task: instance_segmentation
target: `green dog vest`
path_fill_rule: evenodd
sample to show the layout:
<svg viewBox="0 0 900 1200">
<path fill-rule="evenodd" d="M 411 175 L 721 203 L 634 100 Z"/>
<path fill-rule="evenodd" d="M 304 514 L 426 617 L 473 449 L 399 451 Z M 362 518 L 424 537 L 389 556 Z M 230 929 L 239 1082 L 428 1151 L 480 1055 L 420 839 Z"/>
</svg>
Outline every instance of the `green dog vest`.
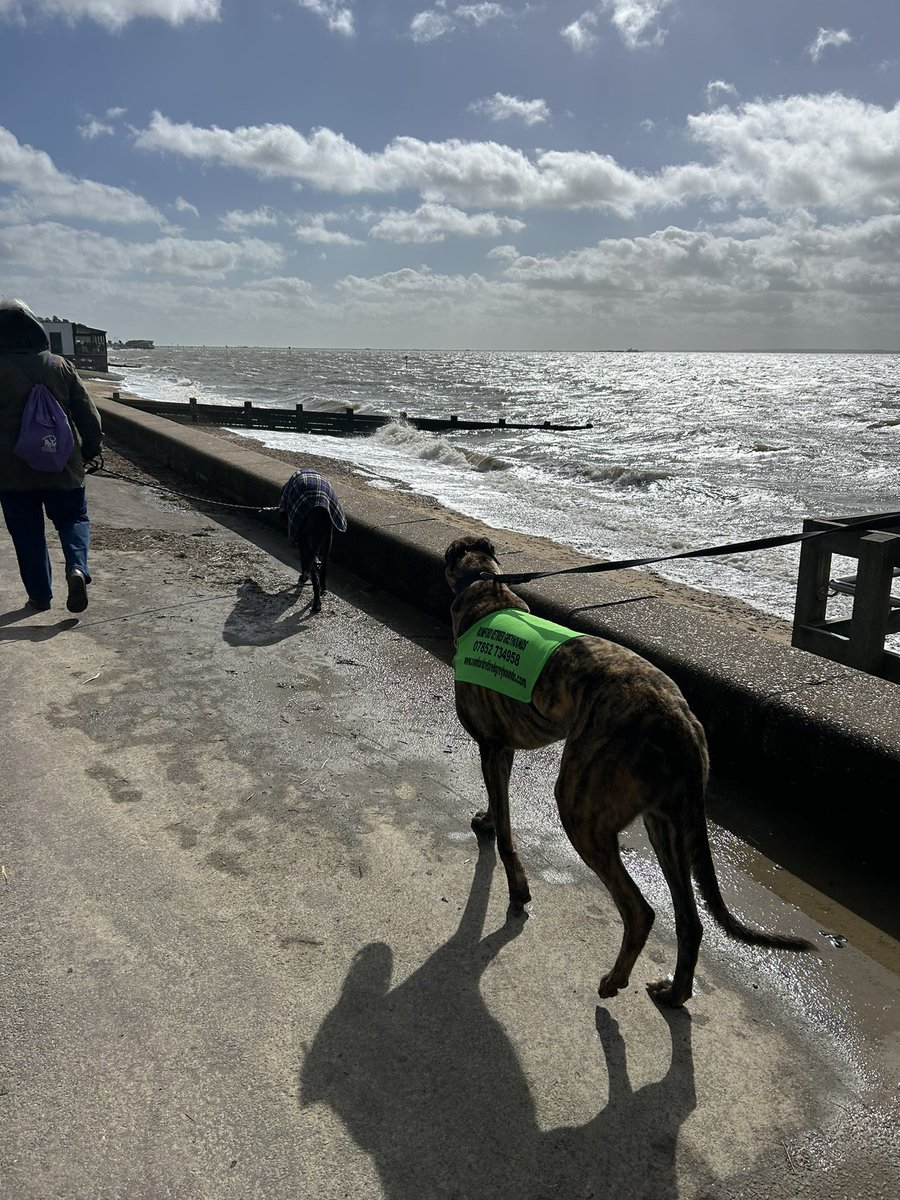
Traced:
<svg viewBox="0 0 900 1200">
<path fill-rule="evenodd" d="M 525 703 L 530 703 L 535 685 L 550 655 L 564 642 L 583 635 L 519 609 L 505 609 L 493 612 L 470 628 L 459 638 L 454 663 L 456 681 L 480 685 Z"/>
</svg>

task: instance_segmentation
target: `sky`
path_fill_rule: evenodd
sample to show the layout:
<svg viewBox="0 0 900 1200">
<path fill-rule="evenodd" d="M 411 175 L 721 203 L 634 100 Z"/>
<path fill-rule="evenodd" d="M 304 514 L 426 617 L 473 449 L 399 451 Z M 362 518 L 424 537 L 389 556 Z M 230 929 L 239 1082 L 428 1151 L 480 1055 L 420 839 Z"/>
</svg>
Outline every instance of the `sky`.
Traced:
<svg viewBox="0 0 900 1200">
<path fill-rule="evenodd" d="M 111 339 L 152 338 L 158 343 L 525 350 L 810 348 L 900 350 L 900 0 L 507 0 L 503 3 L 408 0 L 0 0 L 0 295 L 23 298 L 40 316 L 56 315 L 108 330 Z"/>
</svg>

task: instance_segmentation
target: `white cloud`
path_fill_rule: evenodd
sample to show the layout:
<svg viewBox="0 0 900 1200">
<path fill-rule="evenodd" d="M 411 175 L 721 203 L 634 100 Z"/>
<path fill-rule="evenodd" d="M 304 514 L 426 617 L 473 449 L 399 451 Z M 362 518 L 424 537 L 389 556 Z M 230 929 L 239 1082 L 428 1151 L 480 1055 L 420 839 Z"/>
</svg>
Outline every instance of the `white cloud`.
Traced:
<svg viewBox="0 0 900 1200">
<path fill-rule="evenodd" d="M 900 104 L 889 110 L 838 94 L 753 102 L 688 117 L 687 131 L 710 161 L 671 165 L 654 174 L 629 171 L 610 156 L 591 151 L 538 151 L 532 154 L 492 141 L 428 141 L 398 136 L 380 152 L 366 153 L 337 132 L 320 128 L 307 137 L 285 124 L 224 130 L 174 123 L 157 113 L 136 139 L 139 146 L 254 172 L 264 177 L 282 177 L 345 196 L 415 190 L 424 202 L 449 204 L 464 209 L 600 209 L 627 217 L 642 209 L 663 209 L 699 200 L 715 207 L 760 205 L 775 211 L 798 207 L 860 214 L 895 211 L 900 207 Z"/>
<path fill-rule="evenodd" d="M 282 248 L 253 238 L 233 242 L 166 237 L 145 243 L 125 242 L 109 236 L 52 222 L 0 228 L 0 260 L 8 264 L 21 264 L 36 274 L 52 273 L 54 278 L 89 280 L 130 276 L 134 273 L 169 279 L 190 278 L 218 280 L 239 269 L 270 269 L 283 262 Z"/>
<path fill-rule="evenodd" d="M 510 18 L 515 15 L 506 7 L 496 3 L 484 2 L 457 6 L 451 11 L 443 4 L 438 4 L 435 8 L 418 13 L 412 19 L 409 26 L 410 36 L 414 42 L 424 43 L 436 40 L 453 32 L 466 24 L 480 28 L 489 22 L 501 18 Z"/>
<path fill-rule="evenodd" d="M 541 152 L 534 163 L 524 152 L 493 142 L 425 142 L 409 137 L 396 138 L 380 153 L 367 154 L 335 131 L 319 128 L 308 138 L 288 126 L 243 127 L 232 131 L 174 123 L 157 113 L 137 138 L 138 146 L 253 171 L 263 176 L 289 178 L 341 194 L 387 193 L 405 189 L 416 189 L 425 201 L 444 202 L 472 208 L 520 207 L 603 207 L 625 214 L 654 194 L 657 204 L 661 198 L 659 186 L 621 167 L 610 157 L 593 153 Z"/>
<path fill-rule="evenodd" d="M 108 118 L 113 120 L 121 118 L 127 112 L 127 108 L 123 107 L 111 107 L 106 110 L 106 115 Z"/>
<path fill-rule="evenodd" d="M 813 95 L 746 104 L 736 110 L 724 109 L 687 118 L 691 135 L 712 152 L 721 196 L 760 202 L 773 209 L 797 207 L 842 211 L 857 214 L 897 211 L 900 206 L 900 103 L 890 110 L 835 93 L 822 96 Z"/>
<path fill-rule="evenodd" d="M 305 338 L 347 340 L 347 329 L 378 331 L 388 345 L 400 326 L 423 345 L 448 335 L 455 344 L 476 344 L 480 335 L 522 343 L 524 330 L 571 345 L 595 345 L 601 317 L 607 345 L 630 335 L 637 326 L 656 343 L 747 346 L 769 331 L 802 330 L 808 344 L 826 343 L 851 329 L 863 330 L 873 345 L 895 331 L 900 289 L 900 214 L 876 216 L 842 225 L 817 223 L 800 212 L 782 221 L 747 218 L 701 231 L 670 226 L 648 236 L 608 238 L 568 254 L 523 256 L 511 245 L 496 246 L 484 256 L 496 278 L 479 273 L 442 274 L 419 265 L 367 277 L 349 273 L 331 289 L 319 290 L 301 278 L 275 274 L 280 248 L 249 239 L 231 242 L 163 238 L 141 245 L 55 223 L 0 229 L 0 265 L 7 292 L 25 295 L 36 308 L 82 312 L 89 289 L 91 323 L 114 328 L 121 312 L 160 340 L 198 336 L 207 328 L 197 315 L 214 310 L 216 337 L 237 341 L 257 321 L 260 341 L 296 340 L 285 328 L 284 311 L 303 311 Z M 53 293 L 40 281 L 53 279 Z"/>
<path fill-rule="evenodd" d="M 410 23 L 410 35 L 413 41 L 425 43 L 435 40 L 449 33 L 456 27 L 450 16 L 445 13 L 434 10 L 419 12 L 412 19 Z"/>
<path fill-rule="evenodd" d="M 662 44 L 667 32 L 658 25 L 662 12 L 673 4 L 675 0 L 600 0 L 600 8 L 611 14 L 611 21 L 628 47 L 634 49 L 642 46 Z"/>
<path fill-rule="evenodd" d="M 246 238 L 236 242 L 229 242 L 216 239 L 203 241 L 180 238 L 164 238 L 132 250 L 134 267 L 147 273 L 171 276 L 200 277 L 219 279 L 239 269 L 270 269 L 281 264 L 284 256 L 282 247 L 258 239 Z"/>
<path fill-rule="evenodd" d="M 128 190 L 86 180 L 80 180 L 58 170 L 46 153 L 20 143 L 10 131 L 0 125 L 0 182 L 10 187 L 20 213 L 37 217 L 60 216 L 97 222 L 134 223 L 149 221 L 162 225 L 164 220 L 160 212 L 139 196 Z"/>
<path fill-rule="evenodd" d="M 551 115 L 548 105 L 543 99 L 525 100 L 498 92 L 491 97 L 474 102 L 468 106 L 469 111 L 484 114 L 494 121 L 499 121 L 514 118 L 521 119 L 527 126 L 547 121 Z"/>
<path fill-rule="evenodd" d="M 277 217 L 267 206 L 262 206 L 252 211 L 231 210 L 219 219 L 219 224 L 229 232 L 241 232 L 247 228 L 269 226 L 275 226 L 279 223 Z"/>
<path fill-rule="evenodd" d="M 516 219 L 498 217 L 491 213 L 468 214 L 449 205 L 430 203 L 421 206 L 413 212 L 390 210 L 370 230 L 371 235 L 380 239 L 398 243 L 430 243 L 444 241 L 448 236 L 461 237 L 495 237 L 505 232 L 516 233 L 525 228 L 525 223 Z"/>
<path fill-rule="evenodd" d="M 352 9 L 338 0 L 296 0 L 299 6 L 311 11 L 325 20 L 330 31 L 339 33 L 345 36 L 351 36 L 355 33 L 354 16 Z"/>
<path fill-rule="evenodd" d="M 486 258 L 506 263 L 510 263 L 520 257 L 518 250 L 513 244 L 504 244 L 493 247 L 487 254 Z"/>
<path fill-rule="evenodd" d="M 568 41 L 572 49 L 577 53 L 587 53 L 600 42 L 595 32 L 598 22 L 597 14 L 592 11 L 587 11 L 569 25 L 560 30 L 561 36 Z"/>
<path fill-rule="evenodd" d="M 737 90 L 735 86 L 724 81 L 718 80 L 712 80 L 707 83 L 705 91 L 706 99 L 708 105 L 712 105 L 720 102 L 726 96 L 737 96 Z"/>
<path fill-rule="evenodd" d="M 293 228 L 294 235 L 299 241 L 308 244 L 348 246 L 356 246 L 363 245 L 360 241 L 341 231 L 326 228 L 326 222 L 334 218 L 332 214 L 325 213 L 312 215 L 304 222 L 296 222 Z"/>
<path fill-rule="evenodd" d="M 82 19 L 90 19 L 112 31 L 120 30 L 133 20 L 141 17 L 158 18 L 176 26 L 190 20 L 206 21 L 219 19 L 221 12 L 221 0 L 0 0 L 0 16 L 24 22 L 32 14 L 49 17 L 57 17 L 72 22 Z"/>
<path fill-rule="evenodd" d="M 476 27 L 480 27 L 492 20 L 511 15 L 508 9 L 497 3 L 484 2 L 460 6 L 455 9 L 455 14 L 460 20 L 472 22 Z"/>
<path fill-rule="evenodd" d="M 92 140 L 102 135 L 110 135 L 114 133 L 114 128 L 110 125 L 99 121 L 95 119 L 92 119 L 85 124 L 78 127 L 79 134 L 86 140 Z"/>
<path fill-rule="evenodd" d="M 536 294 L 552 290 L 564 307 L 570 300 L 583 314 L 585 297 L 612 305 L 626 321 L 645 311 L 664 321 L 680 313 L 701 313 L 709 320 L 732 313 L 798 313 L 802 327 L 840 328 L 845 314 L 858 317 L 868 310 L 890 314 L 900 283 L 900 216 L 877 217 L 843 226 L 818 226 L 800 214 L 780 225 L 770 222 L 740 225 L 738 239 L 724 231 L 692 231 L 670 226 L 646 237 L 607 239 L 594 246 L 559 256 L 496 258 L 506 262 L 505 279 Z"/>
<path fill-rule="evenodd" d="M 189 213 L 195 217 L 199 217 L 199 210 L 192 204 L 182 197 L 178 196 L 173 204 L 176 211 Z"/>
<path fill-rule="evenodd" d="M 813 62 L 818 62 L 827 47 L 837 47 L 851 43 L 853 39 L 846 29 L 838 30 L 827 29 L 820 27 L 814 42 L 806 49 Z"/>
<path fill-rule="evenodd" d="M 448 299 L 468 297 L 485 289 L 487 283 L 479 274 L 449 276 L 434 273 L 426 267 L 418 268 L 407 268 L 368 278 L 352 275 L 347 276 L 335 285 L 339 291 L 351 292 L 357 297 L 380 298 L 394 298 L 401 297 L 414 302 L 417 306 L 429 302 L 439 306 L 445 303 Z"/>
</svg>

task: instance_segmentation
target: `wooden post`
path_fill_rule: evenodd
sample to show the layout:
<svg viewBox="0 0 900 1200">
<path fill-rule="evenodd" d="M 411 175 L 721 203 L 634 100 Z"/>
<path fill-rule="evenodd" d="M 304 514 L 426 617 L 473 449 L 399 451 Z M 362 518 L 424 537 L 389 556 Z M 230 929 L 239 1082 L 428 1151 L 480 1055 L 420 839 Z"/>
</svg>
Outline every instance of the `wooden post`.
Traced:
<svg viewBox="0 0 900 1200">
<path fill-rule="evenodd" d="M 197 401 L 195 397 L 189 397 L 190 416 L 191 422 L 195 424 L 198 422 L 197 409 Z"/>
<path fill-rule="evenodd" d="M 244 401 L 244 422 L 247 427 L 252 427 L 253 421 L 253 406 L 251 401 Z"/>
<path fill-rule="evenodd" d="M 112 399 L 116 401 L 120 400 L 120 391 L 112 391 Z"/>
<path fill-rule="evenodd" d="M 890 612 L 890 597 L 894 565 L 900 545 L 900 536 L 883 532 L 874 532 L 861 537 L 859 545 L 859 562 L 851 621 L 847 661 L 850 666 L 872 674 L 881 674 L 885 639 L 887 635 Z"/>
<path fill-rule="evenodd" d="M 295 406 L 295 425 L 298 430 L 304 428 L 305 423 L 304 412 L 304 405 L 298 402 Z"/>
<path fill-rule="evenodd" d="M 506 418 L 502 417 L 498 419 L 498 426 L 501 427 L 505 427 L 506 425 Z"/>
<path fill-rule="evenodd" d="M 823 537 L 802 542 L 801 548 L 794 616 L 792 644 L 804 649 L 802 630 L 804 626 L 822 624 L 826 617 L 832 553 L 823 543 Z M 803 533 L 821 527 L 822 521 L 804 520 Z"/>
<path fill-rule="evenodd" d="M 347 423 L 352 432 L 354 428 L 354 410 L 351 406 L 347 406 L 345 410 L 346 411 Z"/>
<path fill-rule="evenodd" d="M 458 419 L 458 415 L 456 414 L 451 414 L 450 418 L 450 422 L 453 423 L 457 423 Z"/>
</svg>

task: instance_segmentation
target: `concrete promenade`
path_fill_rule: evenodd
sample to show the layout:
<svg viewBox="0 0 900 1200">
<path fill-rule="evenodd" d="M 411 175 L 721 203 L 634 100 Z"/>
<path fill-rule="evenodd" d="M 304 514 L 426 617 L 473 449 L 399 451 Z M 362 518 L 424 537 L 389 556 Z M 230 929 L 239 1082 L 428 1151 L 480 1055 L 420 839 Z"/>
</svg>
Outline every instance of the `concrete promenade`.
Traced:
<svg viewBox="0 0 900 1200">
<path fill-rule="evenodd" d="M 88 482 L 94 533 L 90 608 L 76 620 L 58 597 L 51 613 L 27 614 L 8 536 L 0 532 L 0 686 L 6 742 L 0 765 L 3 805 L 0 887 L 0 1195 L 15 1200 L 334 1200 L 349 1196 L 389 1200 L 770 1199 L 893 1198 L 896 1181 L 897 976 L 858 948 L 819 933 L 848 933 L 835 914 L 783 902 L 785 872 L 719 827 L 711 832 L 726 897 L 745 918 L 812 938 L 822 953 L 805 957 L 747 950 L 707 926 L 694 1000 L 679 1014 L 658 1011 L 641 984 L 673 966 L 674 941 L 668 896 L 639 830 L 625 833 L 626 861 L 660 915 L 628 992 L 597 1006 L 596 982 L 615 954 L 621 926 L 608 896 L 568 849 L 551 804 L 556 750 L 520 756 L 513 778 L 515 824 L 535 895 L 531 920 L 507 924 L 503 874 L 467 826 L 483 795 L 476 754 L 453 715 L 448 626 L 338 569 L 322 616 L 310 619 L 281 536 L 241 517 L 193 511 L 135 485 L 98 477 Z M 409 507 L 391 496 L 373 497 L 368 517 L 398 538 Z M 285 467 L 268 459 L 273 487 Z"/>
</svg>

